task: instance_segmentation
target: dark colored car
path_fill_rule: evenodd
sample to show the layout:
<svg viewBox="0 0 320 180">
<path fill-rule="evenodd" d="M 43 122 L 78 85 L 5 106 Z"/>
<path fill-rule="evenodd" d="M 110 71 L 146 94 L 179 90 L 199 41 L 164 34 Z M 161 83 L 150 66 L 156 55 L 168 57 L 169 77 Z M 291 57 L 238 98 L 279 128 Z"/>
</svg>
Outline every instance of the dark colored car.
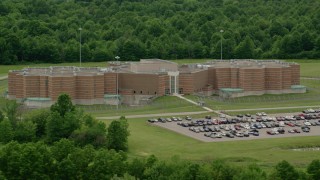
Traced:
<svg viewBox="0 0 320 180">
<path fill-rule="evenodd" d="M 280 134 L 284 134 L 285 132 L 286 131 L 282 128 L 279 128 L 278 131 Z"/>
<path fill-rule="evenodd" d="M 302 126 L 301 129 L 303 132 L 308 132 L 306 133 L 310 132 L 310 128 L 306 126 Z"/>
<path fill-rule="evenodd" d="M 234 135 L 230 133 L 228 133 L 227 132 L 226 137 L 233 138 L 234 138 Z"/>
</svg>

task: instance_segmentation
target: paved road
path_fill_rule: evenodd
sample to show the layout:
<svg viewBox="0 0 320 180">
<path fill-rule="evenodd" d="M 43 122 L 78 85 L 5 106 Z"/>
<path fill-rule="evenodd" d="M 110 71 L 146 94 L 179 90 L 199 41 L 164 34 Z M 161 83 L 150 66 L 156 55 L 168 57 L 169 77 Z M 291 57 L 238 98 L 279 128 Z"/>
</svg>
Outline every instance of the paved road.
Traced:
<svg viewBox="0 0 320 180">
<path fill-rule="evenodd" d="M 247 109 L 243 109 L 227 110 L 223 110 L 226 112 L 234 112 L 249 111 L 257 111 L 270 110 L 291 109 L 306 108 L 304 109 L 309 108 L 320 108 L 320 105 L 316 106 L 299 106 L 285 107 L 281 107 L 265 108 L 259 108 Z"/>
<path fill-rule="evenodd" d="M 178 116 L 191 115 L 198 114 L 209 113 L 206 111 L 197 111 L 195 112 L 183 112 L 169 113 L 153 114 L 134 115 L 128 115 L 124 117 L 129 118 L 146 118 L 150 117 L 150 118 L 169 116 Z M 119 116 L 112 116 L 108 117 L 96 117 L 97 119 L 106 120 L 111 120 L 118 119 L 121 117 Z"/>
</svg>

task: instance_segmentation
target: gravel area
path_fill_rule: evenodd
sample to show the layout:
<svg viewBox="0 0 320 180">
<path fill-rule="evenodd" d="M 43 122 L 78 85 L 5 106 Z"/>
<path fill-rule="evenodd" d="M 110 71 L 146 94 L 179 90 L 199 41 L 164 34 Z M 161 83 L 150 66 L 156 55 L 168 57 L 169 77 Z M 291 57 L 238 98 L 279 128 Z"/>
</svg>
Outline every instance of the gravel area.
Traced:
<svg viewBox="0 0 320 180">
<path fill-rule="evenodd" d="M 189 131 L 189 127 L 183 127 L 177 124 L 177 122 L 167 122 L 165 123 L 157 122 L 155 123 L 151 123 L 151 124 L 179 133 L 204 142 L 220 142 L 227 141 L 248 140 L 262 139 L 271 138 L 276 138 L 291 137 L 312 136 L 319 136 L 320 134 L 320 126 L 309 126 L 310 128 L 310 132 L 308 133 L 302 131 L 300 127 L 292 127 L 285 125 L 284 129 L 286 133 L 282 134 L 272 135 L 267 134 L 267 130 L 271 130 L 274 128 L 265 128 L 259 129 L 259 136 L 255 136 L 251 135 L 248 137 L 237 137 L 231 138 L 227 137 L 217 138 L 212 138 L 204 136 L 205 132 L 201 132 L 197 133 L 190 130 Z M 300 133 L 288 133 L 289 128 L 290 129 L 298 129 L 302 132 Z M 280 116 L 294 115 L 300 113 L 284 113 Z M 272 115 L 268 115 L 271 117 L 275 117 L 280 115 L 281 114 L 276 114 Z M 314 120 L 309 120 L 309 122 L 318 121 L 318 119 L 312 119 Z M 304 123 L 304 120 L 300 120 L 296 122 Z M 191 122 L 189 121 L 183 120 L 182 122 Z M 238 132 L 242 132 L 246 129 L 243 129 Z M 214 126 L 218 126 L 216 125 L 211 125 L 211 127 Z M 235 124 L 229 124 L 233 126 Z M 241 123 L 236 123 L 239 124 Z M 227 132 L 229 131 L 224 131 Z"/>
</svg>

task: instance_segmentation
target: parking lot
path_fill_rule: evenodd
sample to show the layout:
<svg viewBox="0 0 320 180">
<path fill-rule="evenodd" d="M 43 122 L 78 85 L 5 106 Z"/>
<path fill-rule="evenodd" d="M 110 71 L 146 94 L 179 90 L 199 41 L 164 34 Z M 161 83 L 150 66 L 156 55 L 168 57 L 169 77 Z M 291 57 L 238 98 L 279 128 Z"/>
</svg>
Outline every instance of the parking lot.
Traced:
<svg viewBox="0 0 320 180">
<path fill-rule="evenodd" d="M 149 119 L 148 123 L 179 133 L 204 142 L 214 142 L 242 140 L 250 140 L 268 138 L 294 137 L 303 136 L 315 136 L 320 135 L 320 111 L 309 109 L 310 112 L 307 111 L 294 113 L 268 114 L 262 112 L 254 115 L 247 114 L 243 115 L 232 116 L 211 117 L 209 116 L 201 118 L 184 117 L 158 118 Z"/>
</svg>

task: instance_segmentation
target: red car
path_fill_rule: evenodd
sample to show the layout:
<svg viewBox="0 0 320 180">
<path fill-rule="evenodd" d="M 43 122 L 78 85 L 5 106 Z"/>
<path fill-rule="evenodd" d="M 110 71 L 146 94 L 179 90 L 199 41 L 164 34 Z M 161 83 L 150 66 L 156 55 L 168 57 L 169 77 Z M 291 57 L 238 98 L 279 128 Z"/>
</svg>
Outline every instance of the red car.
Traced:
<svg viewBox="0 0 320 180">
<path fill-rule="evenodd" d="M 300 133 L 301 131 L 297 129 L 294 129 L 292 130 L 296 133 Z"/>
<path fill-rule="evenodd" d="M 290 122 L 286 124 L 289 126 L 292 127 L 296 126 L 295 125 L 295 124 Z"/>
</svg>

